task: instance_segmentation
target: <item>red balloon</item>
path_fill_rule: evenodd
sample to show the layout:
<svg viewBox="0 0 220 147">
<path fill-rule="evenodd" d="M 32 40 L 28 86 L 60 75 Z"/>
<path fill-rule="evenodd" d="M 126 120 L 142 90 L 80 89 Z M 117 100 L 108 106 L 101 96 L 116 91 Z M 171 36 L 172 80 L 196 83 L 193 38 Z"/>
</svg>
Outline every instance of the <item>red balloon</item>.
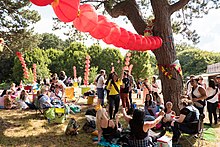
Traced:
<svg viewBox="0 0 220 147">
<path fill-rule="evenodd" d="M 86 62 L 86 64 L 90 64 L 90 60 L 86 60 L 85 64 Z"/>
<path fill-rule="evenodd" d="M 98 21 L 98 17 L 95 11 L 95 8 L 89 4 L 84 4 L 80 6 L 80 10 L 79 15 L 73 22 L 75 28 L 80 31 L 85 32 L 89 32 L 93 30 L 97 25 Z"/>
<path fill-rule="evenodd" d="M 154 37 L 156 41 L 156 48 L 160 48 L 162 46 L 162 42 L 163 42 L 161 38 L 157 36 Z"/>
<path fill-rule="evenodd" d="M 135 36 L 132 32 L 128 31 L 129 37 L 129 39 L 127 43 L 124 47 L 125 49 L 129 49 L 133 50 L 134 44 L 135 46 L 136 38 Z"/>
<path fill-rule="evenodd" d="M 153 50 L 157 48 L 156 43 L 156 41 L 154 37 L 151 36 L 147 38 L 151 41 L 151 50 Z"/>
<path fill-rule="evenodd" d="M 86 55 L 86 59 L 89 60 L 91 57 L 88 55 Z"/>
<path fill-rule="evenodd" d="M 119 26 L 112 22 L 110 23 L 111 27 L 111 30 L 108 36 L 104 38 L 103 39 L 104 42 L 108 44 L 112 44 L 116 43 L 119 39 L 120 34 L 121 36 L 121 31 Z"/>
<path fill-rule="evenodd" d="M 147 48 L 145 49 L 150 50 L 151 50 L 152 46 L 151 38 L 150 40 L 149 37 L 145 37 L 145 38 L 147 41 Z"/>
<path fill-rule="evenodd" d="M 30 0 L 32 3 L 38 6 L 45 6 L 50 4 L 55 0 Z"/>
<path fill-rule="evenodd" d="M 109 35 L 110 31 L 111 31 L 111 27 L 110 23 L 105 16 L 101 15 L 98 15 L 98 21 L 97 25 L 90 33 L 91 36 L 97 39 L 101 39 Z"/>
<path fill-rule="evenodd" d="M 128 42 L 129 40 L 129 36 L 130 38 L 128 31 L 123 28 L 120 28 L 121 34 L 121 36 L 119 38 L 118 43 L 117 41 L 114 45 L 117 47 L 121 47 L 124 48 Z"/>
<path fill-rule="evenodd" d="M 148 43 L 145 37 L 143 36 L 141 36 L 142 41 L 142 45 L 140 49 L 142 51 L 146 51 L 147 49 Z"/>
<path fill-rule="evenodd" d="M 70 22 L 74 20 L 77 16 L 78 14 L 79 4 L 79 0 L 55 0 L 52 4 L 53 9 L 56 15 L 59 19 L 60 20 L 64 22 Z"/>
<path fill-rule="evenodd" d="M 18 57 L 19 58 L 22 56 L 20 52 L 16 52 L 16 54 Z"/>
<path fill-rule="evenodd" d="M 137 34 L 134 34 L 136 38 L 136 42 L 134 46 L 134 50 L 141 51 L 142 43 L 142 36 Z"/>
</svg>

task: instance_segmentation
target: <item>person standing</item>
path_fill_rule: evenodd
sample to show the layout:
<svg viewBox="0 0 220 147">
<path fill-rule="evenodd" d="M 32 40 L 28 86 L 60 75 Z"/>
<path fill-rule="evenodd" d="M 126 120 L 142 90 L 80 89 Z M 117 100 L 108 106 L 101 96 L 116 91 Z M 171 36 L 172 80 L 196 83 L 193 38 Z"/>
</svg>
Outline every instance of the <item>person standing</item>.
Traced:
<svg viewBox="0 0 220 147">
<path fill-rule="evenodd" d="M 146 77 L 142 84 L 143 94 L 143 104 L 146 99 L 146 95 L 151 93 L 151 87 L 148 81 L 148 77 L 147 79 Z"/>
<path fill-rule="evenodd" d="M 99 103 L 102 107 L 104 104 L 104 88 L 103 88 L 105 83 L 104 80 L 105 80 L 104 75 L 105 77 L 105 70 L 100 70 L 100 74 L 98 75 L 97 76 L 95 82 L 97 89 L 98 101 L 98 105 Z"/>
<path fill-rule="evenodd" d="M 128 78 L 130 83 L 129 88 L 129 97 L 131 108 L 133 108 L 132 101 L 132 91 L 136 86 L 136 85 L 133 75 L 129 73 L 130 72 L 125 70 L 128 74 Z"/>
<path fill-rule="evenodd" d="M 206 89 L 207 88 L 206 84 L 203 80 L 203 77 L 201 76 L 197 77 L 199 78 L 198 84 L 202 86 Z"/>
<path fill-rule="evenodd" d="M 128 77 L 128 73 L 124 71 L 122 82 L 122 85 L 120 91 L 120 95 L 122 102 L 122 103 L 123 108 L 127 108 L 126 109 L 127 112 L 130 108 L 129 97 L 129 88 L 130 82 Z"/>
<path fill-rule="evenodd" d="M 207 96 L 207 106 L 209 118 L 210 124 L 209 124 L 211 127 L 212 123 L 212 115 L 214 116 L 215 126 L 217 123 L 217 114 L 216 112 L 218 104 L 218 96 L 220 93 L 217 86 L 216 87 L 215 82 L 212 78 L 210 81 L 209 79 L 209 85 L 207 89 L 206 88 Z"/>
<path fill-rule="evenodd" d="M 191 86 L 190 79 L 191 81 L 194 77 L 195 79 L 195 75 L 190 75 L 190 77 L 188 81 L 186 83 L 186 95 L 189 95 L 192 89 L 192 84 Z"/>
<path fill-rule="evenodd" d="M 157 92 L 158 94 L 159 87 L 156 81 L 156 77 L 152 77 L 152 86 L 151 84 L 152 88 L 151 86 L 152 92 L 152 93 Z"/>
<path fill-rule="evenodd" d="M 140 98 L 141 100 L 141 95 L 142 87 L 141 89 L 142 85 L 142 80 L 140 79 L 138 79 L 137 84 L 137 98 Z"/>
<path fill-rule="evenodd" d="M 199 110 L 200 114 L 203 114 L 204 107 L 205 105 L 205 101 L 203 101 L 207 98 L 206 91 L 203 86 L 199 85 L 198 82 L 199 79 L 198 78 L 194 78 L 190 80 L 190 84 L 192 85 L 191 92 L 189 93 L 189 97 L 192 98 L 193 103 L 194 101 L 194 106 Z"/>
<path fill-rule="evenodd" d="M 220 90 L 220 75 L 217 75 L 215 79 L 216 79 L 218 90 Z M 218 94 L 218 106 L 220 106 L 220 94 Z M 218 119 L 220 119 L 220 107 L 218 107 L 219 111 L 219 115 Z"/>
<path fill-rule="evenodd" d="M 118 77 L 117 73 L 115 72 L 112 73 L 112 78 L 108 83 L 107 88 L 109 91 L 109 109 L 110 119 L 114 119 L 119 109 L 120 99 L 119 92 L 120 94 L 120 87 L 122 84 L 122 75 L 120 79 Z M 114 112 L 113 114 L 113 107 L 115 107 Z"/>
</svg>

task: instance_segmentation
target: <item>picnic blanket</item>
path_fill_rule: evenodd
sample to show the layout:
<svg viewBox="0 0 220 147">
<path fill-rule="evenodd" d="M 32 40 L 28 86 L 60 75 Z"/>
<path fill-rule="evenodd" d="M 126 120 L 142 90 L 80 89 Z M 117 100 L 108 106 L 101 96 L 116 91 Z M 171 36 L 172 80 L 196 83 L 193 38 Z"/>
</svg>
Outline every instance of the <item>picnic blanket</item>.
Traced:
<svg viewBox="0 0 220 147">
<path fill-rule="evenodd" d="M 211 126 L 204 125 L 204 127 L 203 138 L 208 141 L 216 141 L 217 137 L 216 135 L 215 128 L 209 127 Z"/>
<path fill-rule="evenodd" d="M 98 143 L 98 147 L 120 147 L 120 145 L 110 143 L 105 141 L 106 140 L 102 137 L 100 142 Z M 98 141 L 98 137 L 94 137 L 93 140 L 94 141 Z"/>
</svg>

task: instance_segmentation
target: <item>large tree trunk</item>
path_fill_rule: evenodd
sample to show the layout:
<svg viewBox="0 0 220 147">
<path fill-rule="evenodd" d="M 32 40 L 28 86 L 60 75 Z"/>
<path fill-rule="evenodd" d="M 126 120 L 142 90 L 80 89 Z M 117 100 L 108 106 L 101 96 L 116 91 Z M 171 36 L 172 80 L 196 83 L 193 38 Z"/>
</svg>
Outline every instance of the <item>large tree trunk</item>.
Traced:
<svg viewBox="0 0 220 147">
<path fill-rule="evenodd" d="M 167 0 L 151 0 L 151 4 L 154 12 L 155 20 L 153 31 L 154 36 L 159 36 L 162 38 L 163 42 L 162 46 L 158 49 L 153 51 L 156 57 L 157 61 L 159 65 L 168 65 L 168 66 L 174 62 L 177 58 L 176 56 L 176 52 L 173 41 L 173 36 L 171 24 L 170 17 L 172 13 L 181 8 L 186 4 L 187 4 L 189 0 L 181 0 L 176 3 L 170 6 Z M 143 35 L 144 31 L 146 27 L 146 23 L 142 18 L 141 13 L 139 13 L 139 9 L 135 0 L 127 0 L 120 3 L 119 3 L 113 7 L 109 7 L 107 1 L 105 4 L 105 8 L 112 17 L 117 17 L 121 15 L 126 15 L 133 25 L 135 29 L 139 34 Z M 168 69 L 170 73 L 172 73 L 173 78 L 172 79 L 168 79 L 160 70 L 159 75 L 162 85 L 162 92 L 164 97 L 165 103 L 170 100 L 173 104 L 173 108 L 178 114 L 179 110 L 178 106 L 180 95 L 181 97 L 183 87 L 182 84 L 182 78 L 179 74 L 175 69 Z"/>
<path fill-rule="evenodd" d="M 160 65 L 165 65 L 169 66 L 171 64 L 176 60 L 177 60 L 175 47 L 174 46 L 173 38 L 173 34 L 171 25 L 170 16 L 171 15 L 169 9 L 170 8 L 166 0 L 151 0 L 151 2 L 155 17 L 155 25 L 153 31 L 155 36 L 159 36 L 162 38 L 163 42 L 162 46 L 158 49 L 153 51 L 156 57 L 159 66 Z M 171 101 L 174 105 L 173 109 L 177 112 L 179 112 L 178 103 L 179 103 L 179 99 L 182 93 L 183 86 L 182 82 L 182 78 L 177 72 L 175 69 L 171 69 L 167 68 L 168 72 L 172 73 L 172 79 L 167 78 L 159 69 L 159 76 L 161 80 L 162 86 L 162 91 L 164 98 L 165 104 L 167 101 Z"/>
</svg>

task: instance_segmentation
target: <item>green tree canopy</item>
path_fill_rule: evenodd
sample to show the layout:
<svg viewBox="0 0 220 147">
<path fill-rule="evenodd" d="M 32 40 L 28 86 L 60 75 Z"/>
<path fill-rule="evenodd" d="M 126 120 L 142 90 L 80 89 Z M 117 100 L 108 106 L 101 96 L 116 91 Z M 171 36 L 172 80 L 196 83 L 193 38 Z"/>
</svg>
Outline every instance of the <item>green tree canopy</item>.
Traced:
<svg viewBox="0 0 220 147">
<path fill-rule="evenodd" d="M 66 48 L 65 43 L 65 41 L 64 41 L 54 34 L 50 33 L 44 33 L 40 36 L 42 36 L 42 41 L 39 45 L 38 44 L 39 48 L 47 50 L 46 49 L 54 48 L 55 49 L 64 50 L 65 46 Z"/>
<path fill-rule="evenodd" d="M 100 59 L 103 57 L 100 56 L 103 50 L 100 45 L 96 44 L 94 44 L 87 49 L 88 56 L 89 54 L 91 58 L 90 62 L 91 61 L 90 65 L 93 67 L 97 66 L 98 64 L 99 66 Z"/>
<path fill-rule="evenodd" d="M 150 60 L 150 56 L 149 52 L 144 52 L 132 51 L 131 54 L 132 54 L 130 63 L 133 64 L 132 75 L 134 76 L 135 80 L 138 80 L 140 78 L 144 78 L 142 79 L 149 77 L 151 77 L 153 74 L 153 70 L 151 66 Z"/>
<path fill-rule="evenodd" d="M 100 55 L 99 62 L 97 65 L 99 69 L 98 71 L 102 70 L 100 69 L 105 69 L 107 74 L 109 74 L 111 71 L 111 67 L 112 63 L 113 63 L 115 70 L 118 74 L 121 74 L 123 64 L 122 60 L 123 62 L 123 57 L 118 49 L 114 48 L 105 48 L 107 49 L 103 49 Z"/>
<path fill-rule="evenodd" d="M 207 67 L 207 65 L 209 65 L 220 62 L 220 53 L 211 52 L 205 51 L 201 51 L 200 49 L 192 48 L 190 49 L 184 50 L 180 52 L 177 54 L 178 58 L 179 59 L 182 66 L 183 73 L 185 77 L 188 76 L 192 75 L 192 74 L 196 75 L 204 73 L 206 73 Z"/>
<path fill-rule="evenodd" d="M 30 4 L 29 0 L 16 1 L 12 0 L 4 0 L 0 1 L 0 20 L 1 18 L 0 25 L 0 36 L 5 39 L 6 44 L 11 50 L 16 51 L 22 48 L 27 49 L 35 48 L 39 42 L 39 36 L 33 34 L 33 30 L 31 26 L 33 24 L 40 20 L 40 16 L 38 15 L 37 11 L 31 10 L 29 9 L 30 5 Z"/>
</svg>

